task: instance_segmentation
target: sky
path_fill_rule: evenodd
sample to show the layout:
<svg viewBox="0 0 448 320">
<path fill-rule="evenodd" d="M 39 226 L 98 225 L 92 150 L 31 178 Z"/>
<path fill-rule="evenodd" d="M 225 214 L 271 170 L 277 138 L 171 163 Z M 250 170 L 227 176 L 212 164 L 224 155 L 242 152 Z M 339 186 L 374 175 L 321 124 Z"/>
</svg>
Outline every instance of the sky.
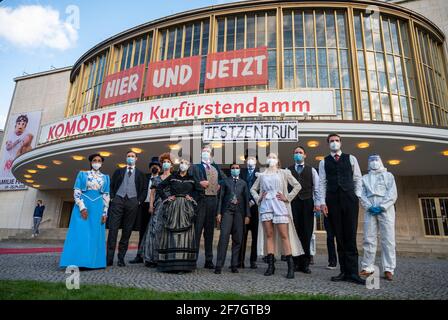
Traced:
<svg viewBox="0 0 448 320">
<path fill-rule="evenodd" d="M 193 9 L 235 1 L 229 0 L 166 0 L 162 1 L 144 0 L 33 0 L 0 0 L 0 130 L 4 129 L 15 85 L 13 78 L 20 76 L 73 65 L 81 55 L 100 42 L 111 36 L 137 25 L 173 14 Z"/>
</svg>

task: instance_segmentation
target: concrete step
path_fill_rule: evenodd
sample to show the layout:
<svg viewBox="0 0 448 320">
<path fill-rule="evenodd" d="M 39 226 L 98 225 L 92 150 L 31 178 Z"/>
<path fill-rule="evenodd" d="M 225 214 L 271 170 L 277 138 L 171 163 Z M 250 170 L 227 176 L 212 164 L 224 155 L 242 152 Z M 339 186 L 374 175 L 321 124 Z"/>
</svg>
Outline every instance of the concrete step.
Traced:
<svg viewBox="0 0 448 320">
<path fill-rule="evenodd" d="M 400 237 L 396 239 L 397 247 L 397 254 L 401 256 L 430 256 L 444 258 L 448 258 L 448 239 L 439 238 L 435 239 L 407 237 Z M 5 243 L 39 243 L 46 244 L 63 245 L 66 235 L 68 229 L 56 228 L 40 229 L 40 236 L 33 238 L 31 236 L 31 230 L 25 230 L 20 232 L 1 241 Z M 326 241 L 326 234 L 320 232 L 316 234 L 316 245 L 318 254 L 327 254 Z M 138 245 L 139 233 L 134 231 L 131 236 L 129 243 L 133 246 Z M 362 237 L 360 234 L 357 239 L 359 254 L 362 255 Z M 219 230 L 215 230 L 214 235 L 214 247 L 217 246 L 219 238 Z M 378 242 L 378 254 L 381 249 L 380 242 Z M 248 248 L 251 243 L 249 233 Z M 118 239 L 121 237 L 121 229 L 119 232 Z M 106 229 L 106 238 L 108 231 Z"/>
<path fill-rule="evenodd" d="M 63 245 L 65 240 L 68 229 L 62 228 L 50 228 L 46 229 L 40 229 L 40 234 L 36 237 L 32 237 L 32 230 L 26 230 L 19 232 L 13 236 L 10 236 L 5 239 L 1 240 L 0 242 L 5 243 L 37 243 L 48 244 Z M 129 241 L 129 244 L 134 246 L 138 245 L 139 238 L 139 234 L 137 231 L 133 231 Z M 219 231 L 215 229 L 214 238 L 214 244 L 216 247 L 219 239 Z M 118 241 L 121 236 L 121 229 L 118 234 Z M 106 230 L 106 237 L 107 239 L 108 230 Z"/>
</svg>

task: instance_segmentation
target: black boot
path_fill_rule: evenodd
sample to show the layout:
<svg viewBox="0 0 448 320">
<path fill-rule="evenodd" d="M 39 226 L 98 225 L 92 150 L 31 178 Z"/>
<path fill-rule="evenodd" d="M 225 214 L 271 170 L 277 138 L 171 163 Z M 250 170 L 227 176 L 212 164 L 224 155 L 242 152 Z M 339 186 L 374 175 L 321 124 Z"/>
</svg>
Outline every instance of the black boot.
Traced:
<svg viewBox="0 0 448 320">
<path fill-rule="evenodd" d="M 342 272 L 337 276 L 331 277 L 331 281 L 337 282 L 341 281 L 345 281 L 346 276 L 344 272 Z"/>
<path fill-rule="evenodd" d="M 293 258 L 294 266 L 294 270 L 295 272 L 299 271 L 298 268 L 298 259 L 295 255 Z"/>
<path fill-rule="evenodd" d="M 274 255 L 272 254 L 268 254 L 266 259 L 268 264 L 268 267 L 265 273 L 264 274 L 265 276 L 269 276 L 273 275 L 275 271 L 274 260 Z"/>
<path fill-rule="evenodd" d="M 292 255 L 287 255 L 286 258 L 287 263 L 288 267 L 288 270 L 286 278 L 291 279 L 295 278 L 294 277 L 294 263 Z"/>
<path fill-rule="evenodd" d="M 303 265 L 301 270 L 299 271 L 303 271 L 302 272 L 307 274 L 311 274 L 311 271 L 309 267 L 310 263 L 310 257 L 304 256 L 303 259 Z"/>
<path fill-rule="evenodd" d="M 134 259 L 129 261 L 130 264 L 137 264 L 142 263 L 144 262 L 142 257 L 140 256 L 142 255 L 137 255 Z"/>
</svg>

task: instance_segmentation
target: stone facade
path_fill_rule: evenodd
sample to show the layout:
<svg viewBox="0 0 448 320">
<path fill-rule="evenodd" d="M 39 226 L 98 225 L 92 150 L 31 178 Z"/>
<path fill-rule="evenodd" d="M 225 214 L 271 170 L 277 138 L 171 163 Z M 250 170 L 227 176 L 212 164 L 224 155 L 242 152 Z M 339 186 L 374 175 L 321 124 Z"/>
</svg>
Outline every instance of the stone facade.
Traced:
<svg viewBox="0 0 448 320">
<path fill-rule="evenodd" d="M 15 78 L 16 84 L 15 92 L 12 100 L 10 114 L 23 112 L 42 111 L 41 125 L 63 119 L 70 84 L 69 80 L 70 68 L 65 68 L 23 77 Z M 42 227 L 49 227 L 45 221 L 50 218 L 52 212 L 55 213 L 61 211 L 58 207 L 61 198 L 52 198 L 50 193 L 39 191 L 30 187 L 25 191 L 4 191 L 0 192 L 0 239 L 15 232 L 20 229 L 31 228 L 34 208 L 37 199 L 41 198 L 45 201 L 47 205 Z M 56 222 L 52 219 L 52 225 Z M 9 133 L 5 131 L 5 136 Z M 44 193 L 49 195 L 42 195 Z"/>
<path fill-rule="evenodd" d="M 409 9 L 414 11 L 426 17 L 436 24 L 442 31 L 445 35 L 445 38 L 448 34 L 448 19 L 447 21 L 448 13 L 448 1 L 444 0 L 396 0 L 387 2 L 392 2 Z"/>
</svg>

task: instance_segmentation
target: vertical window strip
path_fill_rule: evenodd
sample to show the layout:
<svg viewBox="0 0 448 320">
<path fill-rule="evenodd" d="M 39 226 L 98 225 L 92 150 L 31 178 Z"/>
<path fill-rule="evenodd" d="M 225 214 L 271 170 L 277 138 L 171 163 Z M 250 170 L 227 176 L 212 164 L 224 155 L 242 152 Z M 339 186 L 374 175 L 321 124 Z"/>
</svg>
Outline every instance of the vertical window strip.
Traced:
<svg viewBox="0 0 448 320">
<path fill-rule="evenodd" d="M 342 74 L 341 53 L 341 51 L 339 45 L 339 25 L 336 23 L 335 29 L 336 33 L 336 50 L 337 60 L 338 76 L 339 74 L 338 80 L 338 84 L 339 84 L 335 91 L 336 96 L 337 108 L 337 112 L 336 119 L 343 119 L 344 115 L 343 111 L 343 107 L 342 103 L 343 99 L 343 93 Z"/>
</svg>

